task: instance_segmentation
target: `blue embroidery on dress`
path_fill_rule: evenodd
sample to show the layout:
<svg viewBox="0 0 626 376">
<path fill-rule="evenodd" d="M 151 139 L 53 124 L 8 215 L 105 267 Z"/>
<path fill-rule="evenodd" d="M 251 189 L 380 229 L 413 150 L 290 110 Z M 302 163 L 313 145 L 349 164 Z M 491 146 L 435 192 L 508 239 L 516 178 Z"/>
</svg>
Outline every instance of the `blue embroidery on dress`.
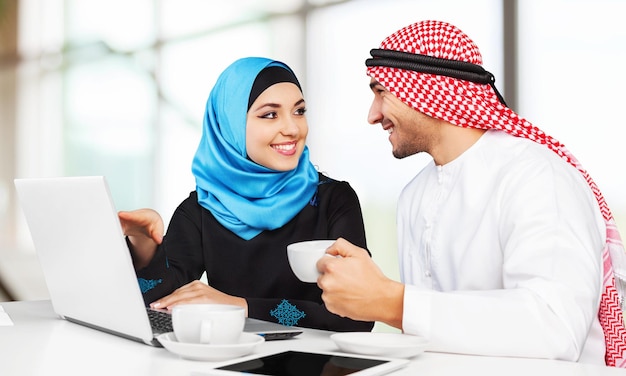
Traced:
<svg viewBox="0 0 626 376">
<path fill-rule="evenodd" d="M 315 207 L 318 206 L 319 201 L 318 198 L 318 193 L 316 190 L 316 192 L 309 202 L 310 205 Z"/>
<path fill-rule="evenodd" d="M 154 280 L 149 280 L 142 278 L 138 278 L 139 285 L 142 293 L 146 293 L 148 291 L 152 289 L 162 282 L 162 279 Z"/>
<path fill-rule="evenodd" d="M 283 325 L 292 326 L 297 325 L 298 321 L 307 315 L 304 312 L 297 309 L 297 307 L 291 304 L 284 298 L 279 305 L 274 309 L 270 311 L 270 315 L 278 319 L 278 323 Z"/>
<path fill-rule="evenodd" d="M 309 203 L 310 205 L 315 207 L 318 206 L 319 202 L 318 196 L 319 190 L 316 190 L 315 194 L 314 195 L 310 200 Z M 323 184 L 337 182 L 333 179 L 329 178 L 327 180 L 319 181 L 318 183 L 318 187 Z"/>
</svg>

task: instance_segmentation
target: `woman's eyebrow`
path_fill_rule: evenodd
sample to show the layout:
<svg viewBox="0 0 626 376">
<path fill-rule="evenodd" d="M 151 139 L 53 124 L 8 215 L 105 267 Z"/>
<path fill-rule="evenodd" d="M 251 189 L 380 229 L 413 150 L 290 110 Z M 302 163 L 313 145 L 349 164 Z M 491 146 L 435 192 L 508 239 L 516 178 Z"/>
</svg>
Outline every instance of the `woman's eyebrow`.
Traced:
<svg viewBox="0 0 626 376">
<path fill-rule="evenodd" d="M 261 110 L 261 109 L 265 107 L 276 108 L 280 108 L 281 106 L 281 104 L 272 102 L 267 102 L 269 103 L 264 103 L 252 109 L 255 111 Z M 306 102 L 305 101 L 303 98 L 294 103 L 294 107 L 298 106 Z"/>
<path fill-rule="evenodd" d="M 266 107 L 274 108 L 278 108 L 282 106 L 281 105 L 277 103 L 269 102 L 267 103 L 263 103 L 252 109 L 254 111 L 258 111 Z"/>
</svg>

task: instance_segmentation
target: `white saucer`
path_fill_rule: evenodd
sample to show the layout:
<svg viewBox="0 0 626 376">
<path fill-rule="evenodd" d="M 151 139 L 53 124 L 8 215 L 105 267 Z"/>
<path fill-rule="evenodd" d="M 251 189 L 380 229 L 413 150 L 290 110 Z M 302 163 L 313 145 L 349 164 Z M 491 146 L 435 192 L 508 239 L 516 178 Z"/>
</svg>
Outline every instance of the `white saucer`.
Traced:
<svg viewBox="0 0 626 376">
<path fill-rule="evenodd" d="M 256 346 L 264 342 L 265 338 L 253 333 L 242 333 L 239 342 L 235 344 L 216 345 L 206 344 L 186 343 L 178 342 L 173 331 L 159 335 L 157 338 L 164 348 L 175 354 L 179 355 L 182 358 L 192 360 L 215 361 L 226 360 L 250 354 L 254 350 Z"/>
<path fill-rule="evenodd" d="M 423 353 L 428 342 L 425 338 L 419 336 L 415 336 L 398 333 L 372 332 L 348 332 L 346 333 L 337 333 L 330 336 L 341 351 L 366 355 L 370 355 L 399 358 L 409 358 Z"/>
</svg>

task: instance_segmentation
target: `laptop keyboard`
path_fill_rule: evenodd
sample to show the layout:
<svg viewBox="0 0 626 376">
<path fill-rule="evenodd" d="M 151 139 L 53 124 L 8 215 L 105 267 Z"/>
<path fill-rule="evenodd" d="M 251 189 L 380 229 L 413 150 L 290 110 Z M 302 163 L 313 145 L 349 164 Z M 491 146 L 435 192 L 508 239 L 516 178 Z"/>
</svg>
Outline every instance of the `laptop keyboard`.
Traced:
<svg viewBox="0 0 626 376">
<path fill-rule="evenodd" d="M 163 333 L 172 332 L 173 330 L 172 322 L 171 318 L 171 314 L 166 312 L 158 311 L 147 308 L 148 315 L 153 331 L 157 333 Z"/>
</svg>

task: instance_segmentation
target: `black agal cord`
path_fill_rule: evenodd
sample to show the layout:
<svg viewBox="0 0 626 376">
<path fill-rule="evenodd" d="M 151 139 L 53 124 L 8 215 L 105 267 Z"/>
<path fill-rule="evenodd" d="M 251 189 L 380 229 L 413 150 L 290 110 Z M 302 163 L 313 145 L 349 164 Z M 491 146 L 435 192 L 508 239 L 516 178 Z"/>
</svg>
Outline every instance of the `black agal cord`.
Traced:
<svg viewBox="0 0 626 376">
<path fill-rule="evenodd" d="M 489 72 L 479 65 L 467 62 L 440 58 L 424 55 L 391 50 L 379 49 L 372 49 L 370 53 L 372 57 L 366 60 L 366 66 L 383 66 L 414 71 L 423 73 L 439 75 L 460 79 L 480 84 L 488 84 L 492 87 L 501 103 L 506 106 L 504 99 L 495 86 L 495 77 Z"/>
</svg>

